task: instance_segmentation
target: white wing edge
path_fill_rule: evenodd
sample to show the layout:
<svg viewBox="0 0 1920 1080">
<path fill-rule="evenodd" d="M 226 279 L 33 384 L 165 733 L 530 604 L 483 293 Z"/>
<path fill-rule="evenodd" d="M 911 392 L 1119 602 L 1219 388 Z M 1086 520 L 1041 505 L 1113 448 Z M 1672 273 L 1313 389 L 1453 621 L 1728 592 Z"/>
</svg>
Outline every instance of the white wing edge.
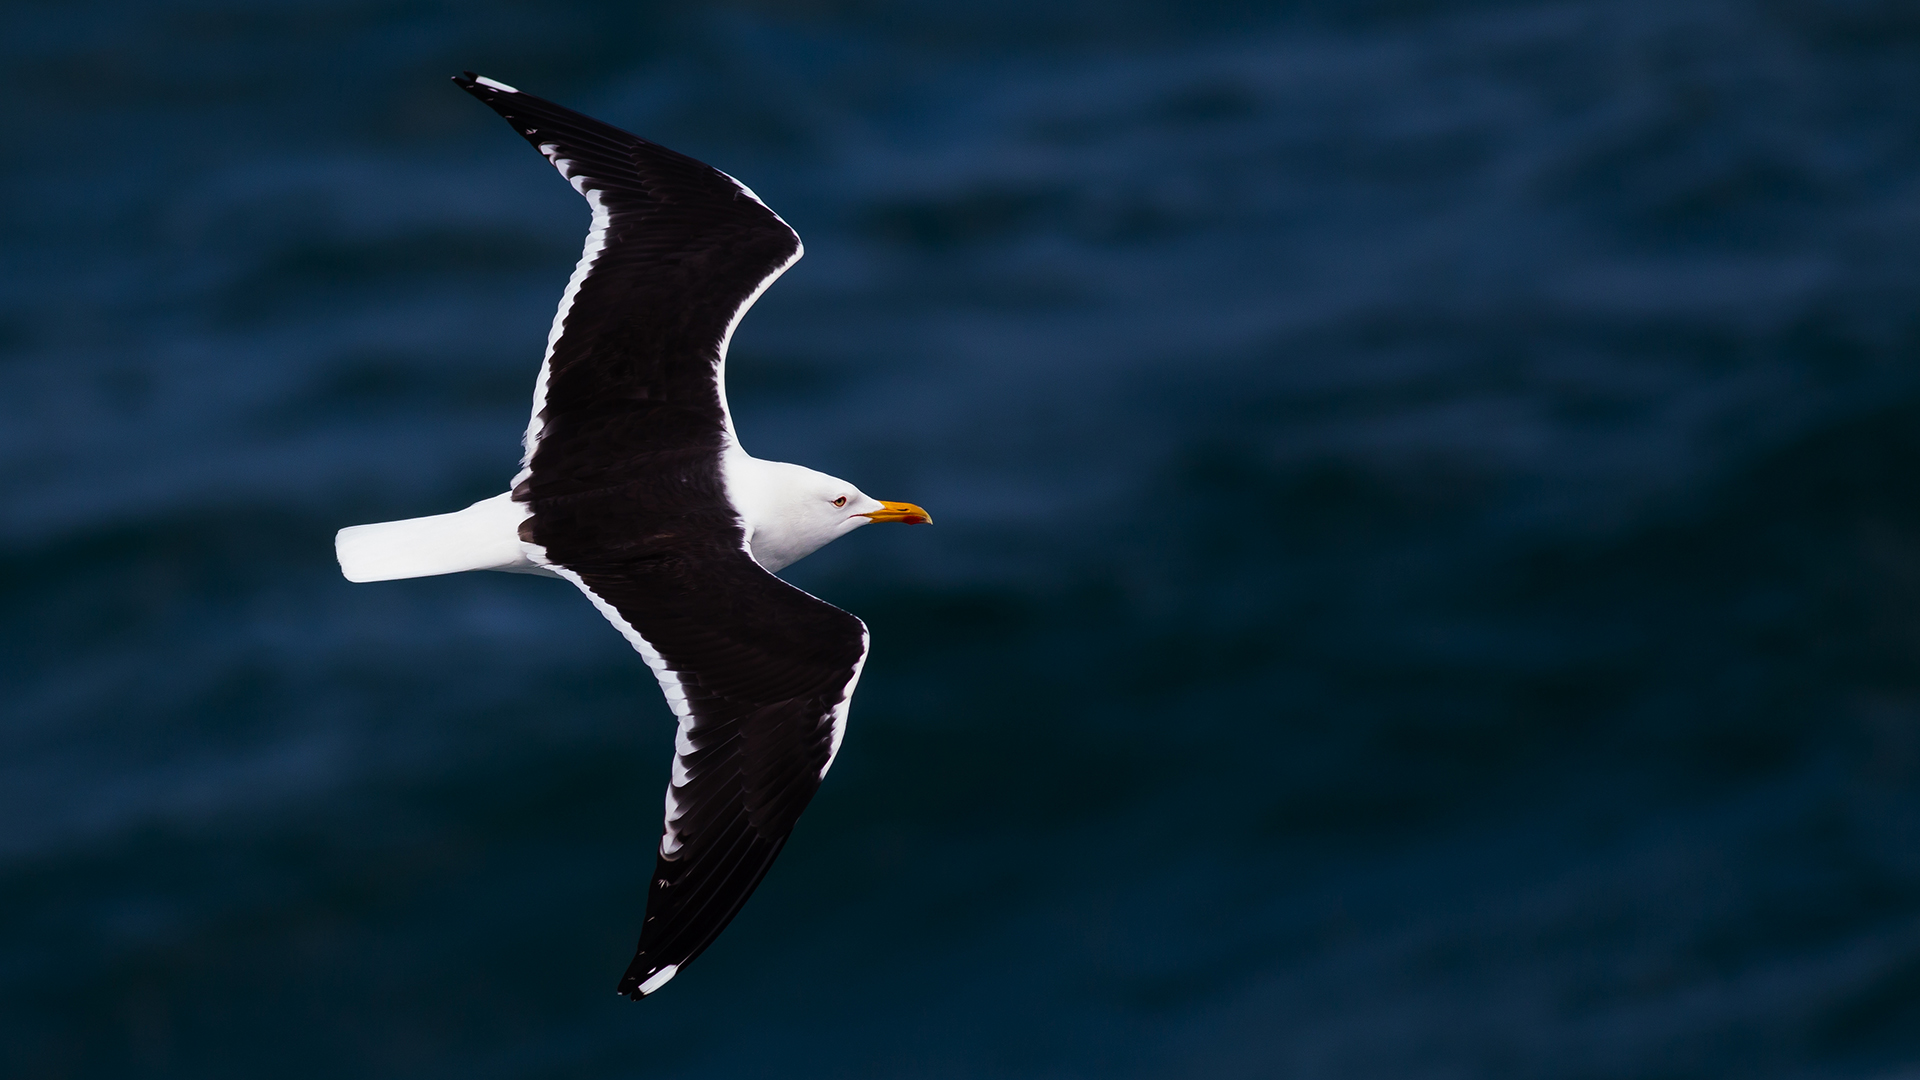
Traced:
<svg viewBox="0 0 1920 1080">
<path fill-rule="evenodd" d="M 734 311 L 718 345 L 714 376 L 716 393 L 720 404 L 727 439 L 736 448 L 740 443 L 731 413 L 727 394 L 725 373 L 730 344 L 737 328 L 755 302 L 789 269 L 804 255 L 804 245 L 795 230 L 776 214 L 775 218 L 788 229 L 794 240 L 795 249 L 791 256 L 767 275 Z M 732 177 L 726 177 L 758 203 L 759 198 Z"/>
<path fill-rule="evenodd" d="M 569 278 L 551 324 L 546 347 L 536 380 L 530 420 L 523 442 L 523 455 L 520 472 L 515 476 L 512 487 L 516 488 L 530 476 L 530 464 L 544 430 L 543 412 L 549 384 L 552 358 L 558 343 L 563 338 L 567 318 L 578 294 L 605 247 L 610 220 L 610 212 L 598 191 L 584 186 L 585 178 L 572 175 L 572 160 L 558 156 L 558 144 L 546 143 L 539 148 L 561 174 L 587 201 L 591 209 L 591 222 L 581 255 Z"/>
<path fill-rule="evenodd" d="M 859 682 L 870 653 L 870 633 L 864 622 L 856 617 L 861 629 L 861 648 L 860 655 L 853 668 L 852 674 L 842 691 L 842 699 L 832 708 L 833 726 L 829 757 L 821 769 L 819 776 L 823 781 L 841 747 L 845 732 L 852 697 Z"/>
<path fill-rule="evenodd" d="M 549 563 L 554 573 L 575 585 L 643 658 L 655 675 L 668 704 L 678 721 L 675 744 L 676 754 L 673 769 L 674 782 L 670 782 L 666 793 L 664 827 L 660 850 L 663 856 L 671 857 L 681 846 L 675 824 L 682 812 L 674 791 L 675 783 L 684 783 L 686 776 L 684 757 L 693 751 L 689 735 L 694 719 L 683 684 L 655 647 L 628 622 L 617 609 L 592 590 L 575 571 Z"/>
<path fill-rule="evenodd" d="M 546 569 L 576 586 L 642 657 L 654 673 L 669 706 L 678 721 L 671 778 L 665 797 L 665 815 L 660 855 L 671 859 L 682 847 L 675 824 L 683 812 L 674 791 L 691 780 L 685 761 L 696 750 L 689 735 L 695 720 L 682 682 L 657 649 L 610 604 L 592 590 L 575 571 L 546 561 L 544 550 L 529 546 Z M 861 629 L 861 652 L 832 712 L 833 727 L 828 761 L 822 767 L 818 777 L 823 780 L 841 748 L 852 696 L 863 672 L 869 654 L 870 636 L 866 625 L 855 618 Z"/>
<path fill-rule="evenodd" d="M 535 387 L 531 415 L 524 441 L 522 465 L 512 484 L 516 487 L 530 476 L 530 464 L 544 430 L 543 413 L 550 376 L 552 356 L 565 330 L 566 320 L 579 291 L 605 248 L 611 214 L 597 190 L 585 187 L 586 177 L 573 174 L 573 160 L 560 156 L 558 143 L 543 143 L 539 148 L 560 173 L 589 203 L 593 216 L 582 251 L 556 309 Z M 794 251 L 785 261 L 768 273 L 736 308 L 717 346 L 718 359 L 713 376 L 727 438 L 735 447 L 740 445 L 726 390 L 725 369 L 732 338 L 748 311 L 775 281 L 802 258 L 806 249 L 796 230 L 762 201 L 751 189 L 723 171 L 719 174 L 775 217 L 794 239 Z"/>
</svg>

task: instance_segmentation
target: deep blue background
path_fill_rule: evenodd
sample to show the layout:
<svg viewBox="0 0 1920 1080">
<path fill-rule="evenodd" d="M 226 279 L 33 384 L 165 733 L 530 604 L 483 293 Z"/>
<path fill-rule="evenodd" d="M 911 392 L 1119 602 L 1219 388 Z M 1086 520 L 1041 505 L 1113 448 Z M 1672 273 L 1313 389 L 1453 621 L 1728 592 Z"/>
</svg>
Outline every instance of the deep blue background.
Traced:
<svg viewBox="0 0 1920 1080">
<path fill-rule="evenodd" d="M 7 99 L 0 169 L 0 1071 L 9 1077 L 1913 1077 L 1920 1047 L 1920 8 L 1895 0 L 1183 3 L 974 2 L 661 4 L 14 0 L 0 17 Z M 586 110 L 739 175 L 802 232 L 810 254 L 757 307 L 735 340 L 733 404 L 748 446 L 931 508 L 935 528 L 865 530 L 790 575 L 872 624 L 874 652 L 838 765 L 765 886 L 719 943 L 657 998 L 635 1006 L 610 992 L 634 941 L 668 765 L 671 721 L 644 666 L 571 588 L 503 574 L 349 586 L 330 558 L 338 526 L 453 509 L 504 488 L 552 310 L 586 227 L 585 205 L 497 118 L 446 81 L 466 67 Z"/>
</svg>

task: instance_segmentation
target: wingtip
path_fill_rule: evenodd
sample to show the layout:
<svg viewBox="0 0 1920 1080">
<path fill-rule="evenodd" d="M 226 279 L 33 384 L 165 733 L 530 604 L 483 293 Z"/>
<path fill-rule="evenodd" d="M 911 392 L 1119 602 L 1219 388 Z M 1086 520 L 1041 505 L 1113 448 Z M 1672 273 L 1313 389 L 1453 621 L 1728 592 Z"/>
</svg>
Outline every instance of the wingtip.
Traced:
<svg viewBox="0 0 1920 1080">
<path fill-rule="evenodd" d="M 513 94 L 521 93 L 516 88 L 469 70 L 452 77 L 452 81 L 469 92 L 482 95 L 486 89 L 502 93 Z"/>
<path fill-rule="evenodd" d="M 635 1001 L 639 1001 L 656 992 L 675 976 L 680 965 L 676 964 L 668 964 L 653 973 L 643 981 L 630 973 L 623 978 L 616 991 Z"/>
</svg>

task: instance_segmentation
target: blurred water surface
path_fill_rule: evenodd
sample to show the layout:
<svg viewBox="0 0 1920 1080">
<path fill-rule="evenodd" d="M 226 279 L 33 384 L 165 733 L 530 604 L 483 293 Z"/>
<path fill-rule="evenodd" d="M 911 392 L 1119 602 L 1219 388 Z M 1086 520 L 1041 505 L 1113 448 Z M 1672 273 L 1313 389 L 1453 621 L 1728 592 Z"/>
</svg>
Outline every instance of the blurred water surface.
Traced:
<svg viewBox="0 0 1920 1080">
<path fill-rule="evenodd" d="M 0 1068 L 7 1076 L 1664 1077 L 1914 1076 L 1920 1048 L 1920 15 L 1893 0 L 1240 3 L 487 3 L 16 0 L 0 16 L 0 55 L 14 99 L 0 156 L 0 437 L 10 488 L 0 513 Z M 498 574 L 351 587 L 330 560 L 337 526 L 461 507 L 509 478 L 549 317 L 585 229 L 585 206 L 505 125 L 445 80 L 467 67 L 585 110 L 738 174 L 803 233 L 809 256 L 762 300 L 735 340 L 733 404 L 749 446 L 930 507 L 936 528 L 862 532 L 789 575 L 870 622 L 876 645 L 837 767 L 768 882 L 721 941 L 663 995 L 636 1006 L 610 993 L 635 936 L 668 765 L 671 720 L 642 664 L 571 588 Z"/>
</svg>

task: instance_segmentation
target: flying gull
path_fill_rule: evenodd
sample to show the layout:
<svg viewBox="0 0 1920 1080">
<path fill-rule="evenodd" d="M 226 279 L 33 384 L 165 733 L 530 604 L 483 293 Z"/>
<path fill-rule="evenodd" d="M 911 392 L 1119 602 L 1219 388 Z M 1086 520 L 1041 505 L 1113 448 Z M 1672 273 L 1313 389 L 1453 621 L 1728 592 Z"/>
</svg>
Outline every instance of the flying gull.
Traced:
<svg viewBox="0 0 1920 1080">
<path fill-rule="evenodd" d="M 367 582 L 480 570 L 547 574 L 576 585 L 646 660 L 679 722 L 663 827 L 636 953 L 617 989 L 636 1000 L 655 992 L 714 941 L 764 877 L 841 748 L 849 704 L 867 655 L 868 633 L 861 620 L 782 581 L 773 574 L 839 537 L 872 522 L 927 523 L 930 516 L 914 504 L 875 500 L 845 481 L 800 466 L 754 458 L 740 444 L 727 404 L 724 375 L 729 342 L 746 310 L 803 252 L 798 235 L 743 184 L 698 161 L 471 71 L 453 80 L 510 122 L 588 202 L 592 219 L 584 250 L 561 296 L 537 379 L 521 468 L 508 491 L 453 513 L 341 529 L 335 549 L 346 579 Z"/>
</svg>

